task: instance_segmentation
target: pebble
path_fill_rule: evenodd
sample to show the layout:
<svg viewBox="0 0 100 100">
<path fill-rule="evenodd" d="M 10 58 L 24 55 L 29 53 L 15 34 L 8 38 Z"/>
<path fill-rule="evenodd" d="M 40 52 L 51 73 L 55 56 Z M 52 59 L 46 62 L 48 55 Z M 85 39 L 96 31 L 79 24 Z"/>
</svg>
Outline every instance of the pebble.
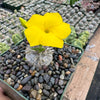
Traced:
<svg viewBox="0 0 100 100">
<path fill-rule="evenodd" d="M 42 89 L 39 89 L 38 93 L 41 94 L 42 93 Z"/>
<path fill-rule="evenodd" d="M 66 74 L 67 75 L 71 74 L 71 72 L 69 71 L 67 71 Z"/>
<path fill-rule="evenodd" d="M 11 70 L 9 68 L 6 72 L 6 74 L 10 74 Z"/>
<path fill-rule="evenodd" d="M 23 66 L 25 70 L 29 70 L 29 67 L 27 65 L 23 65 Z"/>
<path fill-rule="evenodd" d="M 34 75 L 37 77 L 40 75 L 38 72 Z"/>
<path fill-rule="evenodd" d="M 51 77 L 50 81 L 52 84 L 53 86 L 55 82 L 55 78 Z"/>
<path fill-rule="evenodd" d="M 52 75 L 52 71 L 48 71 L 48 75 L 52 76 L 50 75 Z"/>
<path fill-rule="evenodd" d="M 27 85 L 23 87 L 22 90 L 23 91 L 27 91 L 28 93 L 31 89 L 31 86 Z"/>
<path fill-rule="evenodd" d="M 7 82 L 9 85 L 14 85 L 14 81 L 10 78 L 9 79 L 8 77 Z"/>
<path fill-rule="evenodd" d="M 36 100 L 41 100 L 41 95 L 39 94 L 37 94 Z"/>
<path fill-rule="evenodd" d="M 28 76 L 24 78 L 21 82 L 22 85 L 26 84 L 32 77 L 33 76 Z"/>
<path fill-rule="evenodd" d="M 37 71 L 35 69 L 31 74 L 33 77 L 35 75 Z"/>
<path fill-rule="evenodd" d="M 17 83 L 14 85 L 14 89 L 17 89 L 19 87 L 19 83 Z"/>
<path fill-rule="evenodd" d="M 61 89 L 57 91 L 59 95 L 60 93 L 60 96 L 63 92 L 63 89 Z"/>
<path fill-rule="evenodd" d="M 19 86 L 17 89 L 17 91 L 21 90 L 23 87 L 24 86 L 20 85 Z"/>
<path fill-rule="evenodd" d="M 37 92 L 38 91 L 35 90 L 31 91 L 31 93 L 32 97 L 36 98 L 37 94 Z"/>
<path fill-rule="evenodd" d="M 46 83 L 48 83 L 50 79 L 50 76 L 47 74 L 46 73 L 43 77 Z"/>
<path fill-rule="evenodd" d="M 15 75 L 11 75 L 11 77 L 14 81 L 16 78 L 16 76 Z"/>
<path fill-rule="evenodd" d="M 60 75 L 60 79 L 64 80 L 62 79 L 64 79 L 64 75 L 62 75 L 64 74 Z"/>
<path fill-rule="evenodd" d="M 36 85 L 35 84 L 34 89 L 38 91 L 40 89 L 39 86 L 40 85 Z"/>
<path fill-rule="evenodd" d="M 63 80 L 59 80 L 59 84 L 61 87 L 64 83 L 64 81 Z"/>
<path fill-rule="evenodd" d="M 59 60 L 62 61 L 62 59 L 63 59 L 61 55 L 59 55 Z"/>
<path fill-rule="evenodd" d="M 63 66 L 66 68 L 68 67 L 68 64 L 66 63 L 65 62 Z"/>
<path fill-rule="evenodd" d="M 52 89 L 51 88 L 49 85 L 45 84 L 43 84 L 44 89 L 48 90 Z"/>
<path fill-rule="evenodd" d="M 17 76 L 21 75 L 23 73 L 20 71 L 18 71 L 16 75 Z"/>
<path fill-rule="evenodd" d="M 48 91 L 44 89 L 43 88 L 43 93 L 45 96 L 49 96 L 50 95 L 49 91 Z"/>
<path fill-rule="evenodd" d="M 44 80 L 42 76 L 40 76 L 39 79 L 39 83 L 43 83 Z"/>
<path fill-rule="evenodd" d="M 70 68 L 69 71 L 74 72 L 75 70 L 75 68 Z"/>
<path fill-rule="evenodd" d="M 38 78 L 35 77 L 34 80 L 34 84 L 37 84 L 38 82 Z"/>
<path fill-rule="evenodd" d="M 17 57 L 18 59 L 22 57 L 20 56 L 19 54 Z"/>
</svg>

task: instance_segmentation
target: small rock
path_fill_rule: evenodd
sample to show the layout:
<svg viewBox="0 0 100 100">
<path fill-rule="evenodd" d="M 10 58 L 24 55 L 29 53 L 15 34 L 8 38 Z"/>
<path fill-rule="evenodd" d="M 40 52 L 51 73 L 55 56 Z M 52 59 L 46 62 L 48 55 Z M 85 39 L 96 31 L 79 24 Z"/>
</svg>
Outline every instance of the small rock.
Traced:
<svg viewBox="0 0 100 100">
<path fill-rule="evenodd" d="M 17 57 L 18 59 L 21 58 L 21 55 L 18 55 Z"/>
<path fill-rule="evenodd" d="M 16 75 L 17 76 L 21 75 L 23 73 L 20 71 L 18 71 Z"/>
<path fill-rule="evenodd" d="M 66 74 L 67 75 L 71 74 L 71 72 L 69 71 L 67 71 Z"/>
<path fill-rule="evenodd" d="M 38 72 L 34 75 L 37 77 L 40 75 Z"/>
<path fill-rule="evenodd" d="M 47 74 L 46 73 L 43 77 L 47 84 L 49 82 L 50 78 L 51 77 Z"/>
<path fill-rule="evenodd" d="M 49 91 L 48 91 L 44 89 L 43 90 L 43 94 L 49 97 L 50 94 Z"/>
<path fill-rule="evenodd" d="M 62 79 L 64 79 L 64 75 L 62 75 L 64 74 L 60 75 L 60 79 L 64 80 Z"/>
<path fill-rule="evenodd" d="M 17 91 L 19 91 L 24 87 L 21 85 L 19 85 L 19 88 L 18 86 Z"/>
<path fill-rule="evenodd" d="M 75 68 L 70 68 L 69 71 L 74 72 L 75 70 Z"/>
<path fill-rule="evenodd" d="M 61 55 L 59 55 L 59 60 L 62 61 L 62 59 L 63 59 Z"/>
<path fill-rule="evenodd" d="M 9 68 L 6 72 L 6 74 L 10 74 L 11 70 Z"/>
<path fill-rule="evenodd" d="M 35 69 L 31 74 L 33 77 L 35 75 L 37 71 Z"/>
<path fill-rule="evenodd" d="M 38 90 L 40 89 L 38 85 L 36 85 L 34 86 L 35 90 L 39 91 Z"/>
<path fill-rule="evenodd" d="M 36 100 L 41 100 L 41 95 L 39 94 L 37 94 Z"/>
<path fill-rule="evenodd" d="M 52 72 L 53 71 L 48 71 L 48 73 L 51 77 Z"/>
<path fill-rule="evenodd" d="M 31 86 L 26 85 L 26 87 L 25 85 L 22 89 L 22 91 L 27 91 L 27 92 L 31 90 Z"/>
<path fill-rule="evenodd" d="M 63 66 L 66 68 L 68 67 L 68 64 L 66 63 L 65 62 Z"/>
<path fill-rule="evenodd" d="M 29 70 L 29 67 L 27 65 L 23 65 L 23 66 L 25 70 Z"/>
<path fill-rule="evenodd" d="M 50 81 L 52 84 L 53 86 L 55 82 L 55 78 L 51 77 Z"/>
<path fill-rule="evenodd" d="M 55 80 L 55 84 L 57 84 L 59 80 L 57 77 Z"/>
<path fill-rule="evenodd" d="M 14 81 L 16 78 L 16 76 L 15 75 L 11 75 L 11 77 Z"/>
<path fill-rule="evenodd" d="M 42 76 L 40 76 L 39 79 L 39 83 L 43 83 L 43 81 L 44 81 Z"/>
<path fill-rule="evenodd" d="M 14 85 L 14 79 L 13 81 L 10 77 L 9 79 L 8 77 L 7 82 L 9 85 Z"/>
<path fill-rule="evenodd" d="M 42 93 L 42 89 L 39 89 L 38 93 L 41 94 Z"/>
<path fill-rule="evenodd" d="M 32 97 L 36 98 L 37 94 L 37 92 L 38 91 L 35 90 L 31 91 L 31 93 Z"/>
<path fill-rule="evenodd" d="M 17 89 L 19 87 L 19 83 L 17 83 L 14 85 L 14 89 Z"/>
<path fill-rule="evenodd" d="M 43 84 L 44 89 L 48 90 L 52 89 L 51 88 L 49 85 L 45 84 Z"/>
<path fill-rule="evenodd" d="M 60 96 L 63 92 L 63 89 L 61 89 L 57 91 L 59 95 L 60 93 Z"/>
<path fill-rule="evenodd" d="M 38 78 L 35 77 L 34 80 L 34 84 L 37 84 L 38 82 Z"/>
<path fill-rule="evenodd" d="M 22 85 L 26 84 L 32 77 L 33 76 L 28 76 L 24 78 L 21 82 Z"/>
<path fill-rule="evenodd" d="M 64 83 L 64 81 L 63 80 L 59 80 L 59 84 L 61 87 Z"/>
</svg>

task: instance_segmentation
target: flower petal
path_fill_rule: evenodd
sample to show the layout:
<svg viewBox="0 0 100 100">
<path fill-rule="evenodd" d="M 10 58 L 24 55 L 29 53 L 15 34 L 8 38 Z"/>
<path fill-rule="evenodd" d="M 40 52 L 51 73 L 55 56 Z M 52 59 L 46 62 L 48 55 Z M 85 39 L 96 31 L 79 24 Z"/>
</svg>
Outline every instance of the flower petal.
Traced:
<svg viewBox="0 0 100 100">
<path fill-rule="evenodd" d="M 44 21 L 45 19 L 44 24 L 45 28 L 48 29 L 57 25 L 60 25 L 62 22 L 62 18 L 60 14 L 58 13 L 46 13 L 44 16 Z"/>
<path fill-rule="evenodd" d="M 71 33 L 71 29 L 69 24 L 63 22 L 62 24 L 55 27 L 50 28 L 50 32 L 54 34 L 56 36 L 61 39 L 63 39 L 67 38 L 70 34 Z"/>
<path fill-rule="evenodd" d="M 27 27 L 36 26 L 42 29 L 44 28 L 44 19 L 42 15 L 35 14 L 33 15 L 32 16 L 27 22 L 26 25 Z"/>
<path fill-rule="evenodd" d="M 63 40 L 60 39 L 55 36 L 51 33 L 47 34 L 44 34 L 41 39 L 41 43 L 40 41 L 41 45 L 45 46 L 49 46 L 53 47 L 62 48 L 64 43 Z"/>
<path fill-rule="evenodd" d="M 40 42 L 42 34 L 44 34 L 44 32 L 42 30 L 35 26 L 33 26 L 28 28 L 27 28 L 24 33 L 25 33 L 25 35 L 30 45 L 31 46 L 35 46 L 40 45 Z"/>
</svg>

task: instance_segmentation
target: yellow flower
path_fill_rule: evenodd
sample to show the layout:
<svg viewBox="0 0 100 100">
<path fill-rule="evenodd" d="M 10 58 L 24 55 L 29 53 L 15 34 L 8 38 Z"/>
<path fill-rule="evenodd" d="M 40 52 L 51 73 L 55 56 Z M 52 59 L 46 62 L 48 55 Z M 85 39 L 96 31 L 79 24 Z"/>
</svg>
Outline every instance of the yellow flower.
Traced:
<svg viewBox="0 0 100 100">
<path fill-rule="evenodd" d="M 22 26 L 28 27 L 25 30 L 25 35 L 31 47 L 32 46 L 42 45 L 45 46 L 50 46 L 55 47 L 62 48 L 64 43 L 63 40 L 64 39 L 68 37 L 71 32 L 70 25 L 66 23 L 63 22 L 62 18 L 59 13 L 46 13 L 44 16 L 36 14 L 32 15 L 32 16 L 27 22 L 23 20 L 24 21 L 20 23 L 25 24 Z M 22 21 L 22 19 L 19 20 Z"/>
</svg>

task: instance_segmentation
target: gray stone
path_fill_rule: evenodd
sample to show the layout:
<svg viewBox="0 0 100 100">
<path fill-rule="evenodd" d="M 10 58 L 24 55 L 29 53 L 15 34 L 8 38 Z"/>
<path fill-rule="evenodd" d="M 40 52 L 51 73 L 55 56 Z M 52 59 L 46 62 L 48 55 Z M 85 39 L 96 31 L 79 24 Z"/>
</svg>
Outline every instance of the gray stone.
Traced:
<svg viewBox="0 0 100 100">
<path fill-rule="evenodd" d="M 48 91 L 44 89 L 43 90 L 43 94 L 49 97 L 50 94 L 49 91 Z"/>
<path fill-rule="evenodd" d="M 55 82 L 55 78 L 51 77 L 50 81 L 52 84 L 53 86 Z"/>
<path fill-rule="evenodd" d="M 17 83 L 14 85 L 14 89 L 17 89 L 19 87 L 19 83 Z"/>
<path fill-rule="evenodd" d="M 27 70 L 30 68 L 26 65 L 23 65 L 24 69 Z"/>
<path fill-rule="evenodd" d="M 47 84 L 49 82 L 50 78 L 51 77 L 47 74 L 46 73 L 43 77 Z"/>
<path fill-rule="evenodd" d="M 62 75 L 64 74 L 60 75 L 60 79 L 64 80 L 62 79 L 64 79 L 64 75 Z"/>
<path fill-rule="evenodd" d="M 26 91 L 29 92 L 30 91 L 32 87 L 28 85 L 24 86 L 22 89 L 22 91 Z"/>
<path fill-rule="evenodd" d="M 49 85 L 45 84 L 43 84 L 44 89 L 48 90 L 52 89 L 51 88 Z"/>
<path fill-rule="evenodd" d="M 33 76 L 28 76 L 24 78 L 21 82 L 22 85 L 26 84 L 32 77 Z"/>
<path fill-rule="evenodd" d="M 64 83 L 64 81 L 63 80 L 59 80 L 59 84 L 61 87 Z"/>
<path fill-rule="evenodd" d="M 40 76 L 39 79 L 39 83 L 43 83 L 44 80 L 42 76 Z"/>
</svg>

